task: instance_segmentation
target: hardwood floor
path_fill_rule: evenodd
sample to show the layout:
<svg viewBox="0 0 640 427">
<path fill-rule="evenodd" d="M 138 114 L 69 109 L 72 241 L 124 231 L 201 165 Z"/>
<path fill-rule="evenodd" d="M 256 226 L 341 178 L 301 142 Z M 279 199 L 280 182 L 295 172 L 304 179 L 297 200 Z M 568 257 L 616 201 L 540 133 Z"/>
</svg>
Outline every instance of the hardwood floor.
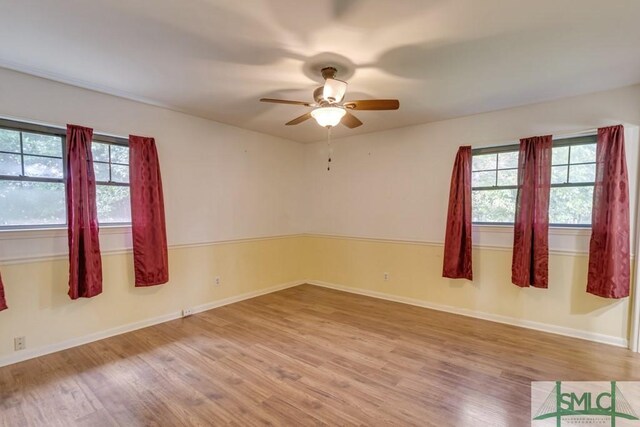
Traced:
<svg viewBox="0 0 640 427">
<path fill-rule="evenodd" d="M 628 350 L 310 286 L 304 285 L 0 369 L 0 424 L 4 426 L 42 425 L 79 426 L 287 425 L 298 426 L 309 425 L 530 426 L 530 380 L 640 380 L 640 357 Z"/>
</svg>

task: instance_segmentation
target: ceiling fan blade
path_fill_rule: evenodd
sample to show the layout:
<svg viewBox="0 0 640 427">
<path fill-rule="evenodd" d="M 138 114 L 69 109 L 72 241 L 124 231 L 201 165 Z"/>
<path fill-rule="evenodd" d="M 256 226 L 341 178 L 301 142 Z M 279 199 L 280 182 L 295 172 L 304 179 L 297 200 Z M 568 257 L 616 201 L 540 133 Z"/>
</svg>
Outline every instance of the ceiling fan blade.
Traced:
<svg viewBox="0 0 640 427">
<path fill-rule="evenodd" d="M 331 78 L 327 78 L 324 85 L 323 92 L 323 98 L 330 102 L 341 102 L 346 92 L 347 87 L 347 83 L 343 81 Z"/>
<path fill-rule="evenodd" d="M 286 123 L 287 126 L 292 125 L 296 125 L 309 119 L 310 117 L 311 119 L 311 115 L 310 113 L 306 113 Z"/>
<path fill-rule="evenodd" d="M 377 99 L 375 100 L 363 100 L 349 101 L 344 103 L 344 107 L 348 109 L 355 110 L 397 110 L 399 107 L 399 101 L 396 99 Z"/>
<path fill-rule="evenodd" d="M 286 100 L 278 99 L 266 98 L 262 98 L 261 97 L 260 102 L 277 103 L 282 104 L 301 105 L 311 107 L 316 105 L 311 103 L 300 101 Z"/>
<path fill-rule="evenodd" d="M 359 119 L 349 112 L 346 112 L 345 116 L 342 118 L 341 123 L 342 124 L 347 127 L 351 129 L 361 126 L 363 124 Z"/>
</svg>

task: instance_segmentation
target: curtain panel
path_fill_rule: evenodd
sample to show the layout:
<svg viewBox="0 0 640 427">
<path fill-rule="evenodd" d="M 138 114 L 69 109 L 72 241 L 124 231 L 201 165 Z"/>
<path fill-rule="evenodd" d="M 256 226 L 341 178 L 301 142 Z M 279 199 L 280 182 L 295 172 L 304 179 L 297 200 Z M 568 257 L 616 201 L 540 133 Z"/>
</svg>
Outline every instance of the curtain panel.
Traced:
<svg viewBox="0 0 640 427">
<path fill-rule="evenodd" d="M 4 310 L 8 308 L 6 301 L 4 290 L 4 288 L 1 275 L 0 276 L 0 311 Z"/>
<path fill-rule="evenodd" d="M 543 136 L 521 139 L 520 143 L 518 173 L 518 183 L 512 264 L 512 282 L 516 285 L 522 287 L 532 286 L 542 288 L 548 288 L 548 225 L 551 171 L 552 135 Z"/>
<path fill-rule="evenodd" d="M 471 146 L 461 146 L 457 153 L 451 178 L 443 261 L 443 277 L 473 280 L 472 267 L 472 229 L 471 206 Z"/>
<path fill-rule="evenodd" d="M 152 286 L 166 283 L 169 279 L 168 262 L 168 254 L 162 182 L 156 146 L 154 138 L 130 135 L 129 139 L 130 147 L 130 178 L 132 226 L 135 279 L 136 286 Z"/>
<path fill-rule="evenodd" d="M 630 231 L 629 186 L 625 150 L 623 126 L 618 125 L 598 129 L 596 156 L 596 174 L 593 198 L 592 223 L 592 233 L 590 241 L 587 292 L 605 298 L 623 298 L 629 296 L 630 284 Z"/>
<path fill-rule="evenodd" d="M 96 203 L 96 185 L 94 173 L 91 146 L 93 130 L 89 128 L 72 125 L 67 125 L 66 139 L 67 143 L 67 175 L 66 179 L 67 189 L 67 211 L 69 255 L 69 295 L 72 300 L 82 297 L 89 298 L 102 293 L 102 267 L 99 243 L 99 228 Z"/>
</svg>

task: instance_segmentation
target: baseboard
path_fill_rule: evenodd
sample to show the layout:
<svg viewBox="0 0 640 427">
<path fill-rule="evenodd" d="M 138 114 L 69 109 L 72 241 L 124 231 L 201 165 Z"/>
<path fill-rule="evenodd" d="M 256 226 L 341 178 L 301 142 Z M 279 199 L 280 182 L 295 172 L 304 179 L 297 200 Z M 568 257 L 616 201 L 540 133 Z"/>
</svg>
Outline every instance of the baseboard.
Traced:
<svg viewBox="0 0 640 427">
<path fill-rule="evenodd" d="M 478 311 L 433 303 L 421 300 L 379 292 L 355 288 L 321 281 L 307 280 L 306 283 L 312 285 L 371 297 L 441 311 L 494 322 L 506 324 L 549 333 L 587 340 L 619 347 L 628 347 L 628 340 L 618 337 L 595 333 L 548 324 Z"/>
<path fill-rule="evenodd" d="M 183 317 L 181 311 L 167 314 L 120 326 L 80 337 L 74 338 L 57 343 L 32 349 L 17 352 L 0 358 L 0 367 L 6 366 L 67 349 L 140 329 L 177 319 Z M 193 307 L 194 313 L 197 313 L 275 292 L 300 285 L 306 283 L 305 281 L 294 281 L 230 297 Z"/>
<path fill-rule="evenodd" d="M 526 320 L 466 309 L 432 303 L 416 299 L 379 292 L 355 288 L 326 282 L 310 280 L 301 280 L 278 285 L 214 301 L 194 307 L 194 313 L 198 313 L 304 284 L 308 284 L 371 297 L 466 316 L 545 332 L 622 347 L 628 347 L 628 340 L 616 337 Z M 182 312 L 173 312 L 164 315 L 131 323 L 95 333 L 32 349 L 18 352 L 0 358 L 0 367 L 6 366 L 114 336 L 177 319 L 182 317 Z"/>
</svg>

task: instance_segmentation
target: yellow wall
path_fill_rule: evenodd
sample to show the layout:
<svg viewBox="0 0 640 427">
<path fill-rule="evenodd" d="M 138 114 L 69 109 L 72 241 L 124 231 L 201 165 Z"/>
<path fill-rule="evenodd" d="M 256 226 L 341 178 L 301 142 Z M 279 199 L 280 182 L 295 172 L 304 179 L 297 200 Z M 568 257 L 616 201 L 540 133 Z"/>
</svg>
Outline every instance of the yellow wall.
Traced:
<svg viewBox="0 0 640 427">
<path fill-rule="evenodd" d="M 606 300 L 585 293 L 587 256 L 583 254 L 551 254 L 550 259 L 550 286 L 548 290 L 518 288 L 510 283 L 511 252 L 507 250 L 474 248 L 474 282 L 441 279 L 442 245 L 435 244 L 313 235 L 294 236 L 248 240 L 187 247 L 171 247 L 169 252 L 171 280 L 167 285 L 147 288 L 134 288 L 131 252 L 103 255 L 104 293 L 94 299 L 71 301 L 67 295 L 68 262 L 65 258 L 8 264 L 1 267 L 10 309 L 0 313 L 0 366 L 33 355 L 98 338 L 110 331 L 119 333 L 134 325 L 177 317 L 182 309 L 213 304 L 218 301 L 309 281 L 422 305 L 564 333 L 621 345 L 627 339 L 629 318 L 629 300 Z M 13 352 L 14 336 L 27 336 L 26 352 Z M 222 285 L 214 286 L 215 276 L 221 276 Z M 384 281 L 384 272 L 389 272 L 389 281 Z"/>
<path fill-rule="evenodd" d="M 64 258 L 26 263 L 4 264 L 1 268 L 9 309 L 0 313 L 0 365 L 10 362 L 9 357 L 15 358 L 53 345 L 164 316 L 175 316 L 183 309 L 263 290 L 276 286 L 289 284 L 305 275 L 300 271 L 303 237 L 291 236 L 213 244 L 205 246 L 169 248 L 170 280 L 168 284 L 146 288 L 134 288 L 133 283 L 133 262 L 131 253 L 109 254 L 103 255 L 103 293 L 95 298 L 71 301 L 67 295 L 68 261 Z M 17 336 L 26 336 L 27 352 L 13 352 L 13 338 Z M 221 276 L 221 286 L 214 286 L 215 276 Z"/>
<path fill-rule="evenodd" d="M 443 245 L 368 239 L 322 236 L 307 236 L 306 241 L 305 271 L 307 280 L 348 288 L 365 293 L 381 293 L 393 298 L 428 306 L 432 306 L 518 324 L 586 337 L 612 343 L 623 344 L 628 335 L 629 313 L 629 299 L 609 300 L 587 294 L 585 290 L 588 259 L 587 254 L 550 254 L 550 285 L 548 290 L 532 288 L 522 289 L 511 284 L 511 251 L 504 249 L 486 249 L 473 247 L 474 281 L 443 279 L 441 275 Z M 389 281 L 384 281 L 384 272 L 389 272 Z"/>
</svg>

